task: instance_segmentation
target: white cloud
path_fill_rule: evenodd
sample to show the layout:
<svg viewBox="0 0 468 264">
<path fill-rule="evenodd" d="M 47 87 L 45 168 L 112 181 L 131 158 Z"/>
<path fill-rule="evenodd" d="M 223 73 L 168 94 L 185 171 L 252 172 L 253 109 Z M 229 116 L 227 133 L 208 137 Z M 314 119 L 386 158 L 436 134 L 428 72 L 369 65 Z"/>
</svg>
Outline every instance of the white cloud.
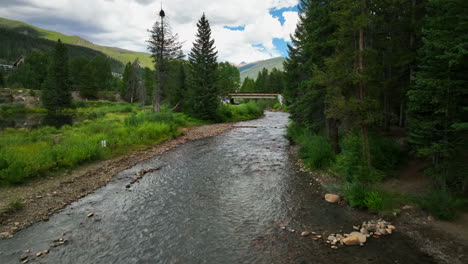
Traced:
<svg viewBox="0 0 468 264">
<path fill-rule="evenodd" d="M 210 22 L 218 51 L 220 59 L 238 63 L 242 61 L 253 61 L 275 57 L 280 55 L 273 45 L 273 37 L 289 41 L 289 35 L 294 31 L 298 19 L 297 12 L 288 11 L 283 13 L 285 20 L 284 25 L 270 15 L 269 11 L 298 5 L 298 0 L 171 0 L 166 0 L 163 5 L 174 33 L 179 33 L 180 40 L 185 42 L 184 49 L 186 53 L 190 50 L 196 31 L 196 23 L 204 11 Z M 66 34 L 74 34 L 82 36 L 98 44 L 118 47 L 141 51 L 146 51 L 147 31 L 158 17 L 160 6 L 160 1 L 142 0 L 26 0 L 17 1 L 3 0 L 0 4 L 0 17 L 21 20 L 33 23 L 51 30 L 59 30 Z M 223 26 L 245 26 L 245 31 L 231 31 Z M 265 49 L 252 46 L 258 44 L 264 45 Z"/>
</svg>

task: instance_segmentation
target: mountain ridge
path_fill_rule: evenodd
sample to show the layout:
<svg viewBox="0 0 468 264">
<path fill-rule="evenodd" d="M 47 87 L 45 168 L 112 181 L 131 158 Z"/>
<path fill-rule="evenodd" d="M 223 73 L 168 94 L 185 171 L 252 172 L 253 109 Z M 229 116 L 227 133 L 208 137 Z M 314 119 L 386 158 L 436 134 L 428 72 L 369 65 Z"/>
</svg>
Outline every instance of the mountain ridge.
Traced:
<svg viewBox="0 0 468 264">
<path fill-rule="evenodd" d="M 124 64 L 133 61 L 138 58 L 143 66 L 147 67 L 154 68 L 150 53 L 138 52 L 116 47 L 111 47 L 94 44 L 94 43 L 79 36 L 70 36 L 59 32 L 43 29 L 20 21 L 12 20 L 0 17 L 0 28 L 5 28 L 22 34 L 40 38 L 55 41 L 60 38 L 63 43 L 84 47 L 99 51 L 112 58 Z"/>
<path fill-rule="evenodd" d="M 247 77 L 248 77 L 255 80 L 259 72 L 263 70 L 264 67 L 270 71 L 274 68 L 276 68 L 279 70 L 283 70 L 283 62 L 287 59 L 284 57 L 278 57 L 276 58 L 275 58 L 264 60 L 248 63 L 242 63 L 238 65 L 237 66 L 241 76 L 241 81 L 242 81 Z"/>
</svg>

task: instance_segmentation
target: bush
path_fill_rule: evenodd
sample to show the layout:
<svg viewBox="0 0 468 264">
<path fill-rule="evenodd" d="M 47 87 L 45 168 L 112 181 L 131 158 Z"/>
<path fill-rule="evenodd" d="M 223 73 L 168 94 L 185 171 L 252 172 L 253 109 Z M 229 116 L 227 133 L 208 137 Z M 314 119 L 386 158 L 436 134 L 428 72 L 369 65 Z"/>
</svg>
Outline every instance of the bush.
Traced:
<svg viewBox="0 0 468 264">
<path fill-rule="evenodd" d="M 216 121 L 221 122 L 231 122 L 247 120 L 257 118 L 263 115 L 264 109 L 261 105 L 251 101 L 245 104 L 235 105 L 221 105 L 218 109 L 218 116 Z"/>
<path fill-rule="evenodd" d="M 352 182 L 354 183 L 347 183 L 345 184 L 343 189 L 344 195 L 345 198 L 352 207 L 361 208 L 367 208 L 366 201 L 368 194 L 371 190 L 366 186 L 361 183 L 357 182 Z"/>
<path fill-rule="evenodd" d="M 335 159 L 335 155 L 332 149 L 331 142 L 322 135 L 312 133 L 307 129 L 298 125 L 295 123 L 291 123 L 287 129 L 287 137 L 294 142 L 300 146 L 299 151 L 299 157 L 303 160 L 306 167 L 313 169 L 323 169 L 329 167 L 333 163 Z"/>
<path fill-rule="evenodd" d="M 432 187 L 427 191 L 419 201 L 421 208 L 425 209 L 431 212 L 435 216 L 441 219 L 448 220 L 454 219 L 456 216 L 456 211 L 464 208 L 468 205 L 468 201 L 466 200 L 456 198 L 447 188 L 443 187 Z"/>
<path fill-rule="evenodd" d="M 382 193 L 377 191 L 370 191 L 366 194 L 365 198 L 364 203 L 367 208 L 372 211 L 376 212 L 381 211 L 384 207 L 384 199 Z"/>
<path fill-rule="evenodd" d="M 396 168 L 405 156 L 402 147 L 391 139 L 376 135 L 371 135 L 369 139 L 369 145 L 371 160 L 371 168 L 369 168 L 367 163 L 363 158 L 362 147 L 362 139 L 360 134 L 355 132 L 350 132 L 341 140 L 341 147 L 342 151 L 337 157 L 336 162 L 333 167 L 333 170 L 344 178 L 348 182 L 354 181 L 367 182 L 371 183 L 380 181 L 387 176 L 385 172 Z"/>
</svg>

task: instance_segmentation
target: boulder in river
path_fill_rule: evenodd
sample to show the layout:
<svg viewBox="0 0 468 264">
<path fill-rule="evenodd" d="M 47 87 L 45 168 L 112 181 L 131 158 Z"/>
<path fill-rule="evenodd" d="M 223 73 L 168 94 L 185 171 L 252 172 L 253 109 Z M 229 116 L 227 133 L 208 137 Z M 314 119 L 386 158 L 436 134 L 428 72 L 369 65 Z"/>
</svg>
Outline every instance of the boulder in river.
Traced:
<svg viewBox="0 0 468 264">
<path fill-rule="evenodd" d="M 339 196 L 335 194 L 326 194 L 325 196 L 325 200 L 328 202 L 332 203 L 336 203 L 340 201 L 341 200 L 340 196 Z"/>
</svg>

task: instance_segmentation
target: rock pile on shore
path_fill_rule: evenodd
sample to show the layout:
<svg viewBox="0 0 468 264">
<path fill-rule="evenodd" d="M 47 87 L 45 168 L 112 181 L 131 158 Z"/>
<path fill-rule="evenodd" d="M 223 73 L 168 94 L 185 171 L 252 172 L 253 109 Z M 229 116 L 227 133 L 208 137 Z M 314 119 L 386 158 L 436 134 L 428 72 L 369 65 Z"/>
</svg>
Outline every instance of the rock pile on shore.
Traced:
<svg viewBox="0 0 468 264">
<path fill-rule="evenodd" d="M 370 237 L 376 238 L 380 238 L 381 236 L 388 235 L 392 234 L 396 228 L 391 223 L 381 219 L 377 220 L 372 220 L 363 222 L 362 225 L 353 226 L 354 231 L 350 233 L 344 233 L 340 231 L 339 233 L 333 233 L 326 236 L 325 234 L 317 235 L 316 232 L 306 231 L 300 232 L 302 237 L 306 237 L 311 236 L 314 241 L 323 240 L 326 244 L 330 245 L 332 249 L 337 249 L 341 246 L 346 246 L 359 245 L 363 246 Z M 287 229 L 284 225 L 280 228 L 283 230 L 287 230 L 292 233 L 296 233 L 296 230 L 292 229 Z"/>
</svg>

